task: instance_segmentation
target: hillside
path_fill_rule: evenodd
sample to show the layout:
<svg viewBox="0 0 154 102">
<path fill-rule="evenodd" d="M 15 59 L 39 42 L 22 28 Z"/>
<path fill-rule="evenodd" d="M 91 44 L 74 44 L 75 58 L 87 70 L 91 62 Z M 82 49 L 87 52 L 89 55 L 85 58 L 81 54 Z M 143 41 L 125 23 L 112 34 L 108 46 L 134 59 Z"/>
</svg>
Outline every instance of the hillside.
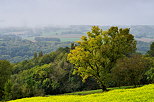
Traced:
<svg viewBox="0 0 154 102">
<path fill-rule="evenodd" d="M 25 40 L 20 37 L 13 35 L 0 35 L 0 60 L 9 60 L 11 62 L 15 63 L 25 60 L 31 59 L 33 57 L 34 53 L 36 53 L 37 51 L 37 53 L 42 51 L 44 54 L 49 53 L 56 50 L 60 47 L 66 47 L 70 46 L 70 43 L 72 42 L 66 42 L 50 41 L 41 41 L 33 42 L 29 40 Z M 46 39 L 49 40 L 51 39 Z"/>
<path fill-rule="evenodd" d="M 46 97 L 38 97 L 26 98 L 10 101 L 8 102 L 35 102 L 33 101 L 38 102 L 143 102 L 147 101 L 145 102 L 150 102 L 154 101 L 154 84 L 149 84 L 151 85 L 146 85 L 142 87 L 131 89 L 120 89 L 112 90 L 108 92 L 100 93 L 91 94 L 82 96 L 80 95 L 61 95 Z"/>
<path fill-rule="evenodd" d="M 40 53 L 35 52 L 32 59 L 23 61 L 18 63 L 11 63 L 8 61 L 0 61 L 0 70 L 1 74 L 0 81 L 1 85 L 0 96 L 0 100 L 7 100 L 5 101 L 20 99 L 24 98 L 33 97 L 43 96 L 65 94 L 64 99 L 66 95 L 65 93 L 70 93 L 80 91 L 99 89 L 106 91 L 111 87 L 130 86 L 142 85 L 149 84 L 154 82 L 153 75 L 154 61 L 152 57 L 153 47 L 150 47 L 150 50 L 147 56 L 142 55 L 134 52 L 136 49 L 136 42 L 133 35 L 129 34 L 129 29 L 118 29 L 118 27 L 111 27 L 108 31 L 104 32 L 97 26 L 93 26 L 87 37 L 83 36 L 79 42 L 76 43 L 80 45 L 73 44 L 72 42 L 71 47 L 60 48 L 53 52 L 44 55 L 43 51 L 39 52 Z M 70 97 L 76 97 L 82 101 L 87 99 L 86 97 L 94 97 L 87 95 L 85 98 L 76 96 L 68 96 L 68 101 L 72 99 Z M 98 94 L 99 95 L 95 94 L 95 100 L 99 100 L 103 94 L 103 99 L 105 99 L 107 93 L 102 93 L 102 95 Z M 137 93 L 133 93 L 135 97 L 141 94 Z M 122 92 L 118 90 L 116 94 L 120 94 Z M 112 93 L 114 97 L 114 92 L 111 91 L 111 97 Z M 140 45 L 144 44 L 140 41 Z M 129 90 L 125 92 L 130 93 Z M 151 46 L 154 46 L 153 42 Z M 62 101 L 61 99 L 56 101 Z M 76 101 L 81 101 L 79 100 L 73 100 Z M 95 32 L 93 35 L 93 30 Z M 109 99 L 109 97 L 106 98 Z"/>
</svg>

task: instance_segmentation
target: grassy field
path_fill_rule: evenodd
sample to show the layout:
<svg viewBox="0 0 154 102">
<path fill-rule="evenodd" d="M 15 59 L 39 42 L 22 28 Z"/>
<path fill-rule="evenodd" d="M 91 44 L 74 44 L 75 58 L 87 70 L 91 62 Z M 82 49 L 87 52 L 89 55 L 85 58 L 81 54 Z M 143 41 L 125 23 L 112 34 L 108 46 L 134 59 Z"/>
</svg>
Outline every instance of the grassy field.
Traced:
<svg viewBox="0 0 154 102">
<path fill-rule="evenodd" d="M 119 89 L 111 90 L 107 92 L 97 93 L 85 95 L 69 95 L 63 94 L 65 95 L 60 95 L 45 97 L 39 97 L 25 98 L 16 100 L 8 101 L 11 102 L 154 102 L 154 84 L 149 84 L 151 85 L 146 85 L 142 87 L 127 89 Z"/>
</svg>

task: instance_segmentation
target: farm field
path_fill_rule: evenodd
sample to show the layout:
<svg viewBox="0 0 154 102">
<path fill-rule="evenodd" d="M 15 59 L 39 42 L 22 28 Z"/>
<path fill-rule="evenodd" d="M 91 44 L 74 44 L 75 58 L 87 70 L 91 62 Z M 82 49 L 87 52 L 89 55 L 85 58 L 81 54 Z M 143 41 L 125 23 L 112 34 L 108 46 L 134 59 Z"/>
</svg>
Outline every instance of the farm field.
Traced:
<svg viewBox="0 0 154 102">
<path fill-rule="evenodd" d="M 154 40 L 154 38 L 136 38 L 136 40 L 146 42 L 153 42 Z"/>
<path fill-rule="evenodd" d="M 154 102 L 154 84 L 149 84 L 151 85 L 146 85 L 142 87 L 127 89 L 117 89 L 109 91 L 110 92 L 97 93 L 85 95 L 65 95 L 67 94 L 61 95 L 52 96 L 46 97 L 39 97 L 25 98 L 16 100 L 8 101 L 11 102 Z"/>
</svg>

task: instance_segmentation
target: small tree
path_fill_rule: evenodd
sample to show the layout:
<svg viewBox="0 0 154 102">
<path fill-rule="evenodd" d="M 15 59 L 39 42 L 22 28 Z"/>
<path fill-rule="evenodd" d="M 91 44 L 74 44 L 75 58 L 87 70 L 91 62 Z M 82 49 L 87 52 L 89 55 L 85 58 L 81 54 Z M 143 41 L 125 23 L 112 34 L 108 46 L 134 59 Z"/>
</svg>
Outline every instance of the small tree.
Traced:
<svg viewBox="0 0 154 102">
<path fill-rule="evenodd" d="M 151 46 L 150 44 L 150 49 L 147 53 L 150 55 L 148 56 L 154 57 L 154 42 L 152 42 Z"/>
<path fill-rule="evenodd" d="M 37 52 L 34 52 L 34 59 L 37 58 Z"/>
<path fill-rule="evenodd" d="M 89 77 L 93 77 L 98 83 L 102 89 L 104 91 L 108 90 L 106 88 L 105 82 L 107 81 L 110 74 L 111 70 L 115 64 L 117 60 L 118 59 L 136 50 L 136 42 L 134 39 L 133 35 L 129 33 L 129 29 L 118 29 L 118 27 L 111 27 L 109 30 L 105 31 L 104 31 L 97 26 L 93 26 L 92 29 L 92 31 L 88 32 L 87 31 L 87 36 L 82 36 L 80 41 L 76 42 L 78 43 L 74 50 L 73 48 L 71 51 L 68 55 L 68 59 L 70 62 L 71 63 L 75 65 L 74 73 L 76 73 L 80 75 L 83 79 L 83 81 Z"/>
<path fill-rule="evenodd" d="M 43 56 L 43 52 L 41 51 L 40 51 L 38 56 L 41 57 Z"/>
</svg>

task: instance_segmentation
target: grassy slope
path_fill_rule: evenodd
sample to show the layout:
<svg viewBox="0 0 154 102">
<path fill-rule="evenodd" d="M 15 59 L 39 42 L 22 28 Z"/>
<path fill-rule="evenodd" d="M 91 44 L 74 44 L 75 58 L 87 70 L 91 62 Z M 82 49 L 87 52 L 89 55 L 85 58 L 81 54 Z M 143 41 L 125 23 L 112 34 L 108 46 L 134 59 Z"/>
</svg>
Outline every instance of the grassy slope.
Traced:
<svg viewBox="0 0 154 102">
<path fill-rule="evenodd" d="M 152 85 L 146 85 L 142 87 L 131 89 L 118 89 L 112 90 L 108 92 L 100 93 L 91 94 L 87 95 L 61 95 L 46 97 L 39 97 L 25 98 L 12 101 L 8 101 L 11 102 L 154 102 L 154 84 L 150 84 Z"/>
</svg>

